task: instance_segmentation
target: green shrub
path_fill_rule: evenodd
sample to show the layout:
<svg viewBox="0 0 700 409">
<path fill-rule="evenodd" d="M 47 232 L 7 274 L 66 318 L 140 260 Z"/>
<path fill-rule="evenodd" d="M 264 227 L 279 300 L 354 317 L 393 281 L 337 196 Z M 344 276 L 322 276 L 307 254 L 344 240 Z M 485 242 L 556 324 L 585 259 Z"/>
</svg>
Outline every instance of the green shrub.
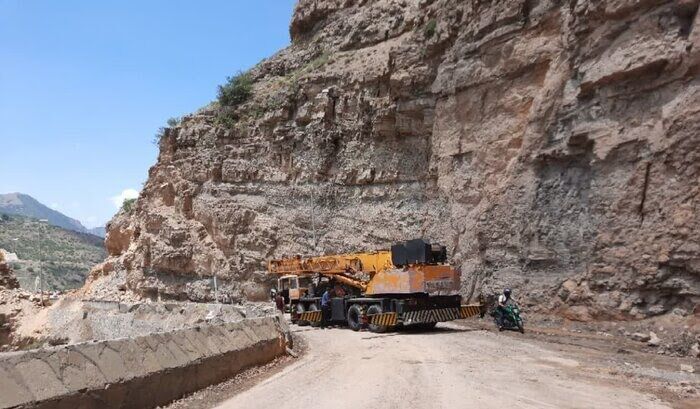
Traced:
<svg viewBox="0 0 700 409">
<path fill-rule="evenodd" d="M 156 133 L 152 142 L 157 145 L 159 145 L 161 140 L 164 136 L 167 129 L 175 127 L 179 125 L 181 121 L 181 117 L 172 117 L 167 120 L 167 127 L 160 127 Z"/>
<path fill-rule="evenodd" d="M 249 73 L 240 72 L 232 77 L 228 77 L 226 84 L 218 86 L 218 101 L 223 106 L 236 106 L 242 104 L 251 96 L 253 81 Z"/>
<path fill-rule="evenodd" d="M 160 142 L 164 136 L 167 128 L 163 127 L 160 127 L 154 136 L 153 140 L 152 141 L 153 144 L 158 145 L 160 144 Z"/>
<path fill-rule="evenodd" d="M 432 19 L 431 18 L 426 25 L 424 32 L 424 37 L 427 39 L 431 37 L 435 34 L 437 26 L 437 24 L 436 20 Z"/>
<path fill-rule="evenodd" d="M 223 110 L 217 114 L 216 119 L 216 123 L 221 126 L 227 128 L 233 128 L 239 120 L 238 116 L 231 112 L 225 111 L 227 110 Z"/>
<path fill-rule="evenodd" d="M 299 69 L 289 74 L 285 79 L 290 89 L 296 89 L 298 86 L 299 79 L 305 75 L 318 69 L 319 69 L 329 62 L 331 56 L 328 52 L 323 52 L 323 53 Z"/>
<path fill-rule="evenodd" d="M 134 207 L 135 203 L 137 199 L 133 198 L 135 199 L 125 199 L 122 205 L 122 210 L 123 210 L 128 213 L 130 213 Z"/>
</svg>

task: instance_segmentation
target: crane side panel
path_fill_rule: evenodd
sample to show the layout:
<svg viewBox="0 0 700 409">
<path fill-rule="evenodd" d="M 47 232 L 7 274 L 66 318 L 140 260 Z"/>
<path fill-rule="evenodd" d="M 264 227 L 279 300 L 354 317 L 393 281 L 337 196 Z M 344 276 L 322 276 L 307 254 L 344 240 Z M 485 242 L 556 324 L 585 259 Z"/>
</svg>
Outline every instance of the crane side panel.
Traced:
<svg viewBox="0 0 700 409">
<path fill-rule="evenodd" d="M 367 285 L 366 295 L 393 294 L 407 294 L 419 292 L 423 292 L 422 285 L 422 273 L 415 270 L 409 270 L 407 271 L 395 269 L 378 272 Z"/>
<path fill-rule="evenodd" d="M 423 265 L 414 267 L 423 272 L 423 285 L 425 293 L 434 294 L 450 294 L 459 291 L 460 281 L 460 273 L 449 265 Z"/>
</svg>

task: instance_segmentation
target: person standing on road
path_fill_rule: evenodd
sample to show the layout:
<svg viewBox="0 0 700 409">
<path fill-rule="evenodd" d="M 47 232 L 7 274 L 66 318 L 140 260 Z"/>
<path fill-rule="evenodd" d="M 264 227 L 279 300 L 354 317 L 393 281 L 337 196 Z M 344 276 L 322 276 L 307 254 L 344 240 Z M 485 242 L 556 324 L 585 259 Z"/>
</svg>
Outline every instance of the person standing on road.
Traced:
<svg viewBox="0 0 700 409">
<path fill-rule="evenodd" d="M 321 327 L 326 328 L 330 321 L 331 311 L 331 304 L 330 306 L 331 298 L 331 289 L 327 288 L 324 292 L 321 299 L 321 306 L 322 316 Z"/>
<path fill-rule="evenodd" d="M 284 313 L 285 307 L 285 303 L 284 298 L 280 293 L 276 293 L 274 299 L 277 310 L 278 310 L 282 313 Z"/>
</svg>

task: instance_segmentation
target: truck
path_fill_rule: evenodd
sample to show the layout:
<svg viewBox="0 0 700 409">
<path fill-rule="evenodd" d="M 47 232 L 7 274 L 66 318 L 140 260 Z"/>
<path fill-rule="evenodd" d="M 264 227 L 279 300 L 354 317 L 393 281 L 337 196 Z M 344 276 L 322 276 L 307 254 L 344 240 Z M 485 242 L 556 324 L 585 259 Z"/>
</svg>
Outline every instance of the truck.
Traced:
<svg viewBox="0 0 700 409">
<path fill-rule="evenodd" d="M 394 244 L 387 250 L 308 257 L 296 256 L 268 261 L 268 273 L 278 276 L 275 292 L 284 298 L 285 307 L 289 312 L 293 324 L 319 326 L 322 320 L 321 297 L 324 291 L 329 288 L 334 289 L 330 304 L 330 324 L 345 324 L 354 331 L 366 329 L 379 334 L 402 326 L 424 329 L 433 328 L 438 323 L 479 315 L 483 316 L 483 307 L 479 304 L 462 305 L 462 298 L 459 293 L 460 281 L 460 272 L 448 264 L 446 247 L 423 239 L 416 239 Z"/>
</svg>

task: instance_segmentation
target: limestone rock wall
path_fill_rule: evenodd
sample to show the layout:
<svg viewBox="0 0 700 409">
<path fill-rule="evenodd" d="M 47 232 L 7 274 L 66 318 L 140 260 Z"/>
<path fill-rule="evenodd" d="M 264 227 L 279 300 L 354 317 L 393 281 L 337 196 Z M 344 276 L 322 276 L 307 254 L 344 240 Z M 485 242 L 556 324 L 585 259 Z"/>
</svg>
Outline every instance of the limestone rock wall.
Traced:
<svg viewBox="0 0 700 409">
<path fill-rule="evenodd" d="M 700 23 L 697 0 L 619 0 L 593 1 L 508 0 L 502 1 L 412 0 L 340 1 L 300 0 L 289 28 L 294 43 L 253 68 L 254 96 L 236 108 L 211 105 L 185 118 L 162 138 L 160 156 L 132 213 L 119 215 L 110 223 L 107 245 L 111 257 L 94 271 L 87 288 L 106 290 L 99 283 L 119 276 L 128 291 L 147 297 L 159 293 L 173 298 L 212 299 L 211 276 L 217 275 L 225 297 L 263 298 L 270 279 L 264 275 L 266 259 L 285 255 L 386 248 L 394 241 L 423 236 L 446 244 L 453 262 L 462 270 L 464 296 L 489 295 L 507 284 L 525 304 L 579 319 L 602 317 L 646 317 L 677 308 L 694 310 L 700 291 L 700 81 Z"/>
</svg>

